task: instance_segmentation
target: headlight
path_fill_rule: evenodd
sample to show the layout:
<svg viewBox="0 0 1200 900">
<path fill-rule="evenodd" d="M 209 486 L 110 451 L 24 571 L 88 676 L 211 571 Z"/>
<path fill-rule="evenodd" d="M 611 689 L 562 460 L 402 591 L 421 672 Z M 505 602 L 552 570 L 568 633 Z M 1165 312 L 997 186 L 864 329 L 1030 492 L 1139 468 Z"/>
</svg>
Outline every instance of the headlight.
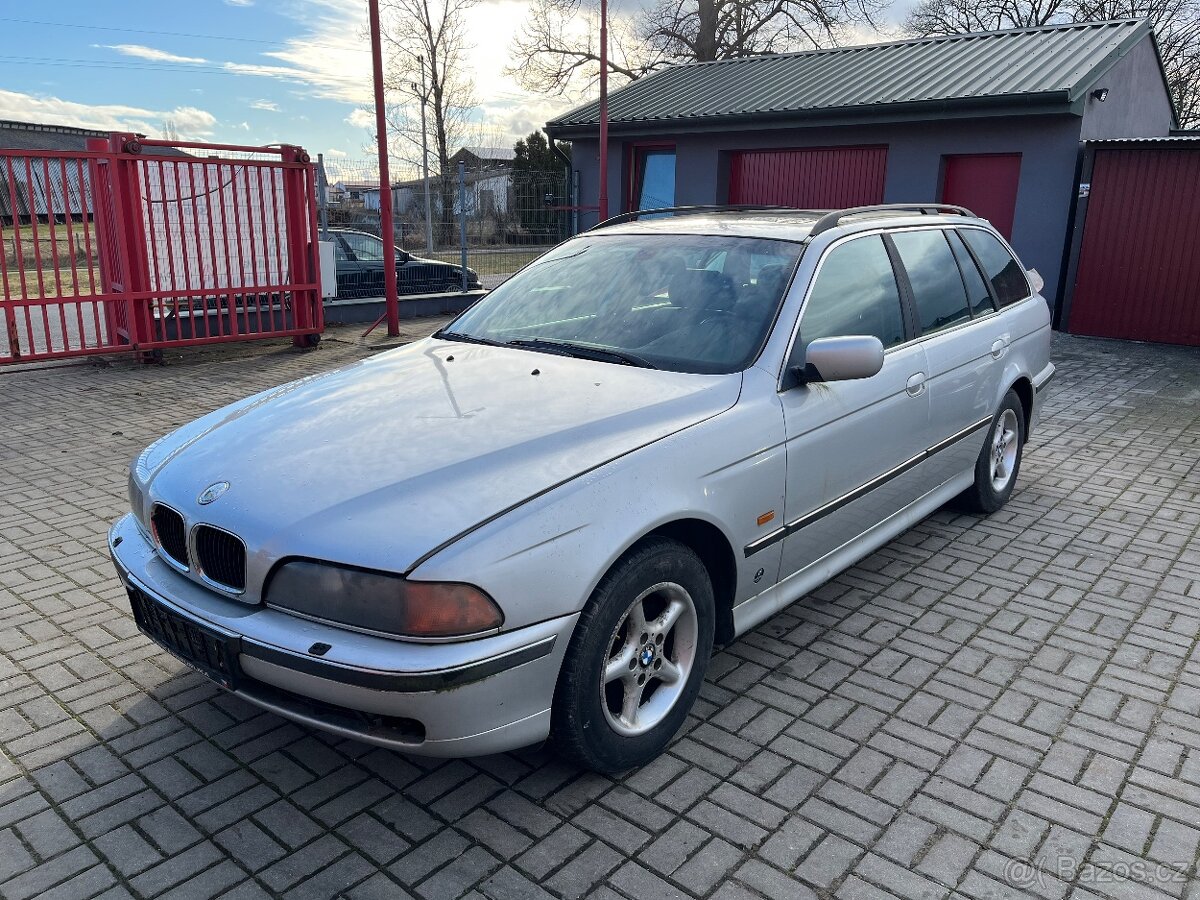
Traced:
<svg viewBox="0 0 1200 900">
<path fill-rule="evenodd" d="M 399 637 L 430 638 L 460 637 L 495 630 L 503 623 L 503 616 L 496 604 L 481 590 L 466 584 L 411 581 L 399 576 L 319 563 L 297 561 L 284 564 L 275 574 L 268 585 L 266 601 L 271 606 L 336 623 Z"/>
</svg>

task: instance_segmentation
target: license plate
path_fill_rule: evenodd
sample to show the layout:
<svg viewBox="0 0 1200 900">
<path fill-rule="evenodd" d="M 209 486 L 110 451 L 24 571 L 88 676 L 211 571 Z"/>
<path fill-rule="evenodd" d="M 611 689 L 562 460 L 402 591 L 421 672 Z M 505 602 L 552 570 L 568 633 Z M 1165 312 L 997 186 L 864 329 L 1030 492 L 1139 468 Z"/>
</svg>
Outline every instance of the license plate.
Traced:
<svg viewBox="0 0 1200 900">
<path fill-rule="evenodd" d="M 237 661 L 239 649 L 237 638 L 227 637 L 178 615 L 139 590 L 129 587 L 128 592 L 134 618 L 141 631 L 154 640 L 170 653 L 227 689 L 235 688 L 240 673 Z"/>
</svg>

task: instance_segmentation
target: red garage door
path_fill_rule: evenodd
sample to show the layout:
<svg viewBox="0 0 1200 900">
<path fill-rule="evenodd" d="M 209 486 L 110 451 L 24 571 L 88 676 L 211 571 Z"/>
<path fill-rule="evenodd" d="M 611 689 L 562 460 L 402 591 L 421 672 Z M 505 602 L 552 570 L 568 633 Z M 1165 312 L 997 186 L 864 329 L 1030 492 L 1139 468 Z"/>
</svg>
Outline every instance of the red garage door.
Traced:
<svg viewBox="0 0 1200 900">
<path fill-rule="evenodd" d="M 798 150 L 749 151 L 732 154 L 728 200 L 732 204 L 758 204 L 818 209 L 841 208 L 883 202 L 887 155 L 887 147 L 840 147 Z"/>
<path fill-rule="evenodd" d="M 1002 235 L 1011 241 L 1021 161 L 1021 154 L 954 155 L 945 157 L 942 202 L 963 206 L 991 222 Z"/>
<path fill-rule="evenodd" d="M 1096 149 L 1076 278 L 1069 314 L 1068 331 L 1078 334 L 1200 346 L 1200 148 L 1184 149 Z"/>
</svg>

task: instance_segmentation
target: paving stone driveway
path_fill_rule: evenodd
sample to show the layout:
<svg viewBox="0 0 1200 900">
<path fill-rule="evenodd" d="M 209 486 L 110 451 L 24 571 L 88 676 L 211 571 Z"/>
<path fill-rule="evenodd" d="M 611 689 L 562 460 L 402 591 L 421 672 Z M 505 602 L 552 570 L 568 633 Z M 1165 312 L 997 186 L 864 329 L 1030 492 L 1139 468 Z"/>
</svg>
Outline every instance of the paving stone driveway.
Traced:
<svg viewBox="0 0 1200 900">
<path fill-rule="evenodd" d="M 160 896 L 543 897 L 807 897 L 1194 896 L 1200 815 L 1200 351 L 1056 337 L 1059 373 L 1012 503 L 987 520 L 941 512 L 716 656 L 688 731 L 657 761 L 619 781 L 580 772 L 540 750 L 470 761 L 426 762 L 306 730 L 226 696 L 138 635 L 106 556 L 104 530 L 126 508 L 123 467 L 136 451 L 172 426 L 254 390 L 356 358 L 363 350 L 334 340 L 306 356 L 274 344 L 187 355 L 162 368 L 116 364 L 0 374 L 0 890 L 4 898 Z"/>
</svg>

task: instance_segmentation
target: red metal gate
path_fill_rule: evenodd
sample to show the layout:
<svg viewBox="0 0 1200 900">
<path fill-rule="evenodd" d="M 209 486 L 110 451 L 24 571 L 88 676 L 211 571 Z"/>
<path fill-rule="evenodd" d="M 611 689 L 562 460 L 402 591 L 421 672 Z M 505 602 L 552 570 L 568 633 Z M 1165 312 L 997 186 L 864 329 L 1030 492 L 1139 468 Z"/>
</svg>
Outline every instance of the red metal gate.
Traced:
<svg viewBox="0 0 1200 900">
<path fill-rule="evenodd" d="M 1067 331 L 1078 334 L 1200 346 L 1200 144 L 1186 141 L 1150 143 L 1146 146 L 1091 150 L 1085 157 L 1083 183 L 1088 185 L 1076 274 L 1066 313 Z"/>
<path fill-rule="evenodd" d="M 842 208 L 883 202 L 887 157 L 887 147 L 835 147 L 805 149 L 746 151 L 732 154 L 730 166 L 729 204 L 766 204 L 815 209 Z"/>
<path fill-rule="evenodd" d="M 299 343 L 308 343 L 323 330 L 313 169 L 306 152 L 295 146 L 267 148 L 144 140 L 127 133 L 89 142 L 87 151 L 0 150 L 0 364 L 131 350 L 149 354 L 167 347 L 290 335 Z"/>
</svg>

